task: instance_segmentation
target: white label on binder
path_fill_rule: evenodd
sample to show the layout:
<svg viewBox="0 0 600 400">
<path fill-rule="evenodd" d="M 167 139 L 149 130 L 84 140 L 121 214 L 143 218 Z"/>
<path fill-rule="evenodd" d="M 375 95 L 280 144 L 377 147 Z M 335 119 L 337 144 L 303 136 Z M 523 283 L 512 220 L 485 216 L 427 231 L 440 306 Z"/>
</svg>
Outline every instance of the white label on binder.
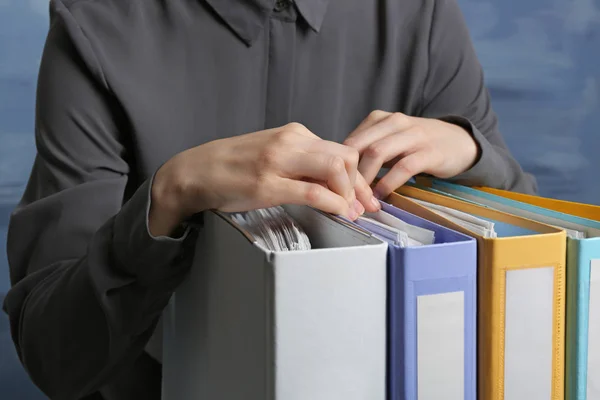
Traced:
<svg viewBox="0 0 600 400">
<path fill-rule="evenodd" d="M 505 399 L 551 399 L 552 384 L 553 322 L 554 286 L 554 268 L 550 267 L 507 271 L 506 276 L 506 287 L 505 300 L 506 304 L 505 325 L 505 356 L 504 377 Z"/>
<path fill-rule="evenodd" d="M 587 399 L 600 399 L 600 259 L 596 259 L 591 262 L 590 288 L 589 301 L 589 309 L 588 346 L 587 385 Z"/>
<path fill-rule="evenodd" d="M 419 400 L 435 400 L 439 399 L 452 400 L 464 400 L 464 292 L 447 293 L 418 296 L 417 301 L 417 316 L 418 396 Z"/>
</svg>

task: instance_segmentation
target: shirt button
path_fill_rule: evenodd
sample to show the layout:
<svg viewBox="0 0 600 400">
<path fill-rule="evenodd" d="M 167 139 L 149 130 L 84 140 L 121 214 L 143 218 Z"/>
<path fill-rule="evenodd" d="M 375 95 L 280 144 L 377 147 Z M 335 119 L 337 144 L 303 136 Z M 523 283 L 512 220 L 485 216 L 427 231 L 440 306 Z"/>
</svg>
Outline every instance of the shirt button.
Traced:
<svg viewBox="0 0 600 400">
<path fill-rule="evenodd" d="M 275 12 L 281 12 L 287 9 L 292 5 L 293 1 L 291 0 L 276 0 L 275 6 L 274 9 Z"/>
</svg>

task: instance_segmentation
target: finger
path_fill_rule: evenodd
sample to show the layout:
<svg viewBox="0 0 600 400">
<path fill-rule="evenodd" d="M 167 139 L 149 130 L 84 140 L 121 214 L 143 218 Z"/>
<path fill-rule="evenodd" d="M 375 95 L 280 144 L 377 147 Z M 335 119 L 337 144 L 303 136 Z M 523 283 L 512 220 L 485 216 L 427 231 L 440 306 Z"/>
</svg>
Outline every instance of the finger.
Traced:
<svg viewBox="0 0 600 400">
<path fill-rule="evenodd" d="M 359 214 L 357 215 L 362 215 L 366 212 L 365 208 L 361 202 L 355 199 L 353 204 L 354 205 L 350 204 L 350 207 L 354 206 L 354 210 Z M 318 184 L 327 189 L 329 189 L 328 185 L 326 183 L 314 180 L 304 178 L 303 180 L 309 182 Z M 379 206 L 379 201 L 372 196 L 372 192 L 371 188 L 367 186 L 368 189 L 371 193 L 372 198 L 372 202 L 376 202 L 377 206 Z M 369 210 L 369 212 L 374 212 L 378 210 L 373 207 L 373 211 Z"/>
<path fill-rule="evenodd" d="M 394 159 L 414 152 L 419 148 L 423 146 L 424 135 L 422 135 L 420 129 L 413 128 L 406 131 L 391 135 L 373 143 L 366 148 L 360 161 L 358 170 L 363 176 L 367 183 L 371 184 L 384 164 Z"/>
<path fill-rule="evenodd" d="M 356 195 L 357 200 L 364 208 L 368 212 L 377 212 L 381 207 L 379 202 L 374 196 L 372 190 L 363 177 L 359 172 L 357 176 L 356 182 L 354 187 Z"/>
<path fill-rule="evenodd" d="M 389 112 L 380 110 L 374 110 L 350 133 L 349 138 L 370 127 L 391 115 L 393 113 Z"/>
<path fill-rule="evenodd" d="M 400 113 L 394 113 L 381 120 L 377 123 L 355 134 L 343 143 L 358 150 L 360 154 L 371 144 L 382 139 L 387 136 L 409 129 L 413 124 L 412 118 Z"/>
<path fill-rule="evenodd" d="M 347 172 L 345 162 L 341 157 L 325 153 L 316 153 L 294 152 L 288 155 L 282 162 L 281 168 L 282 176 L 290 178 L 301 179 L 308 178 L 309 180 L 326 183 L 328 188 L 337 194 L 345 198 L 349 205 L 353 206 L 355 198 L 354 189 Z"/>
<path fill-rule="evenodd" d="M 414 176 L 425 171 L 429 168 L 429 157 L 427 151 L 417 151 L 404 157 L 395 164 L 390 170 L 377 184 L 374 189 L 374 193 L 377 198 L 382 199 L 386 198 L 391 193 L 404 184 Z"/>
<path fill-rule="evenodd" d="M 344 198 L 319 184 L 305 181 L 284 178 L 278 183 L 277 187 L 281 188 L 276 196 L 276 200 L 277 204 L 286 204 L 307 205 L 326 212 L 347 217 L 353 220 L 358 219 L 358 214 L 348 203 Z"/>
<path fill-rule="evenodd" d="M 357 170 L 358 170 L 359 156 L 358 152 L 353 148 L 331 141 L 322 140 L 314 142 L 310 142 L 306 148 L 309 153 L 322 153 L 337 156 L 343 159 L 351 184 L 354 186 L 356 180 Z"/>
</svg>

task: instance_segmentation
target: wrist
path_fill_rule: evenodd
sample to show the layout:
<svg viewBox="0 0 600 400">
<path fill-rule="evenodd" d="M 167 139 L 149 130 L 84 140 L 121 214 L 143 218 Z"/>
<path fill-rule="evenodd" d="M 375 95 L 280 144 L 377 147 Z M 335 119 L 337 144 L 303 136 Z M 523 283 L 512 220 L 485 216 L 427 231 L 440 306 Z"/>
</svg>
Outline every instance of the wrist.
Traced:
<svg viewBox="0 0 600 400">
<path fill-rule="evenodd" d="M 474 136 L 474 134 L 471 129 L 461 128 L 464 132 L 466 139 L 465 147 L 464 148 L 466 153 L 465 156 L 465 166 L 462 172 L 466 172 L 475 166 L 479 160 L 481 156 L 481 147 L 479 143 Z"/>
<path fill-rule="evenodd" d="M 466 165 L 461 172 L 469 170 L 478 162 L 481 157 L 482 150 L 481 145 L 475 136 L 474 127 L 470 121 L 470 120 L 465 117 L 454 115 L 449 115 L 438 119 L 447 124 L 459 134 L 467 140 L 461 148 L 465 153 L 463 156 Z"/>
<path fill-rule="evenodd" d="M 465 163 L 466 165 L 463 172 L 468 170 L 472 168 L 477 162 L 480 158 L 481 154 L 481 149 L 480 145 L 474 136 L 472 131 L 462 128 L 458 128 L 463 130 L 466 140 L 464 149 L 465 151 Z"/>
<path fill-rule="evenodd" d="M 148 227 L 152 236 L 172 236 L 176 234 L 183 221 L 188 217 L 183 206 L 181 197 L 172 185 L 172 178 L 169 177 L 169 169 L 164 166 L 157 171 L 154 178 L 151 189 L 151 201 L 148 219 Z"/>
</svg>

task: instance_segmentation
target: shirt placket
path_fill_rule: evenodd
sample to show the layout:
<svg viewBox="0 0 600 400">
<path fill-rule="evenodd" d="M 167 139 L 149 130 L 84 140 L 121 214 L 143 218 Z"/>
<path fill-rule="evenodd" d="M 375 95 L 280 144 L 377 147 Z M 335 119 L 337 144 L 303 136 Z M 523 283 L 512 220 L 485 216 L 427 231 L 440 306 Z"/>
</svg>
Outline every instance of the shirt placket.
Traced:
<svg viewBox="0 0 600 400">
<path fill-rule="evenodd" d="M 265 118 L 265 127 L 270 128 L 280 126 L 292 121 L 292 106 L 295 68 L 296 44 L 296 27 L 297 13 L 292 0 L 277 0 L 269 22 L 268 74 L 267 79 L 267 88 Z"/>
</svg>

